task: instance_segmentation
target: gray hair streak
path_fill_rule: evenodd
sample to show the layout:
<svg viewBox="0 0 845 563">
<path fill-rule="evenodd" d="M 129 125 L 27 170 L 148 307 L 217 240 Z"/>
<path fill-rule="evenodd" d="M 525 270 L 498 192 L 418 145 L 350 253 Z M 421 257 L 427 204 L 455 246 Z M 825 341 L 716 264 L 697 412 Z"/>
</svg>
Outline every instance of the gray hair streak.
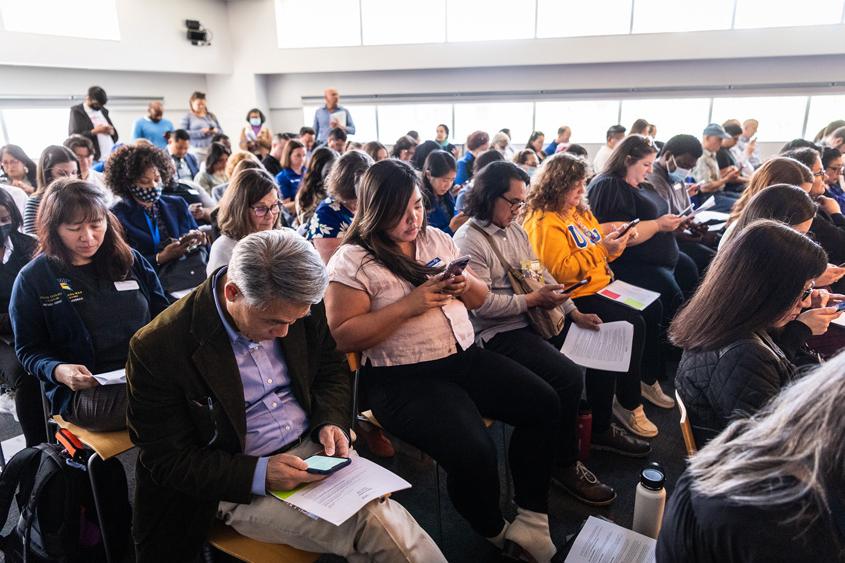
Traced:
<svg viewBox="0 0 845 563">
<path fill-rule="evenodd" d="M 264 308 L 277 299 L 303 304 L 315 304 L 321 301 L 328 284 L 328 276 L 320 256 L 311 244 L 291 229 L 284 228 L 253 233 L 242 239 L 234 246 L 227 273 L 228 279 L 236 285 L 251 307 Z"/>
</svg>

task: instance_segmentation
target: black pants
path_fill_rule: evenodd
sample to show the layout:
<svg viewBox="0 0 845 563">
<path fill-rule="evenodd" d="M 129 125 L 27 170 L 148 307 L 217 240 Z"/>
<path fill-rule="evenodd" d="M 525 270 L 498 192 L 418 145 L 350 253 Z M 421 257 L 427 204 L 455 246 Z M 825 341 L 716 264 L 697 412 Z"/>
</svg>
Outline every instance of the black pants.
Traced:
<svg viewBox="0 0 845 563">
<path fill-rule="evenodd" d="M 697 269 L 698 279 L 702 278 L 711 261 L 715 256 L 715 250 L 699 242 L 685 239 L 678 239 L 678 243 L 680 251 L 690 258 L 694 263 Z"/>
<path fill-rule="evenodd" d="M 46 431 L 40 385 L 36 377 L 26 372 L 18 361 L 12 346 L 0 340 L 0 379 L 9 386 L 15 390 L 15 403 L 16 411 L 25 439 L 27 448 L 46 441 Z"/>
<path fill-rule="evenodd" d="M 116 431 L 126 429 L 127 396 L 125 384 L 115 384 L 113 385 L 99 385 L 95 387 L 75 392 L 72 403 L 72 412 L 68 415 L 69 421 L 79 426 L 92 431 Z"/>
<path fill-rule="evenodd" d="M 583 386 L 581 368 L 560 352 L 563 341 L 563 333 L 550 342 L 545 340 L 529 327 L 497 334 L 484 344 L 485 349 L 491 350 L 512 359 L 530 370 L 549 384 L 556 391 L 560 405 L 560 414 L 559 438 L 556 457 L 558 466 L 564 467 L 570 466 L 576 462 L 578 453 L 576 425 L 579 404 Z"/>
<path fill-rule="evenodd" d="M 592 410 L 593 417 L 592 426 L 594 432 L 599 433 L 606 431 L 609 427 L 611 420 L 614 391 L 620 404 L 627 409 L 632 410 L 641 404 L 640 380 L 650 385 L 654 383 L 663 368 L 661 355 L 660 326 L 662 307 L 659 299 L 641 312 L 597 295 L 591 295 L 573 299 L 574 303 L 582 313 L 592 313 L 598 315 L 603 322 L 626 321 L 631 323 L 634 328 L 630 368 L 627 373 L 591 369 L 587 370 L 586 383 L 587 398 Z"/>
<path fill-rule="evenodd" d="M 560 408 L 557 395 L 550 385 L 524 367 L 506 357 L 474 347 L 439 360 L 408 365 L 381 367 L 363 366 L 361 382 L 373 413 L 386 430 L 423 451 L 439 462 L 447 474 L 447 489 L 457 511 L 484 537 L 493 537 L 501 532 L 504 521 L 499 505 L 500 487 L 495 443 L 483 425 L 482 417 L 493 418 L 514 427 L 508 454 L 514 483 L 516 504 L 526 509 L 546 513 L 548 506 L 548 489 L 559 425 Z"/>
</svg>

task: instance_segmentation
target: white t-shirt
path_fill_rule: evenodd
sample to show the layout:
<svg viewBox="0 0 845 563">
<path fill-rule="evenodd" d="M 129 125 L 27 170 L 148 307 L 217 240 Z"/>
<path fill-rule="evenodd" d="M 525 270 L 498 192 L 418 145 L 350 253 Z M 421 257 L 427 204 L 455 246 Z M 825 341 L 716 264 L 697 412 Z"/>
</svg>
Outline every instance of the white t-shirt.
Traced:
<svg viewBox="0 0 845 563">
<path fill-rule="evenodd" d="M 613 150 L 605 144 L 598 151 L 594 159 L 593 164 L 593 170 L 595 174 L 599 174 L 603 172 L 605 166 Z"/>
<path fill-rule="evenodd" d="M 100 151 L 100 159 L 105 160 L 111 152 L 114 142 L 111 135 L 101 133 L 96 135 Z M 102 125 L 110 125 L 108 121 L 100 110 L 92 110 L 87 104 L 83 104 L 83 108 L 95 127 Z"/>
</svg>

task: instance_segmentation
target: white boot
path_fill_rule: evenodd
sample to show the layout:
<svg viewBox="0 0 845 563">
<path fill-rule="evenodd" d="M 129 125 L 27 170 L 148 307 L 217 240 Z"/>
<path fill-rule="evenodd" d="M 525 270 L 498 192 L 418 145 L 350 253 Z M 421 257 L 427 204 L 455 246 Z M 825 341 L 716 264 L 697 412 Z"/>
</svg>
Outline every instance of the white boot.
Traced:
<svg viewBox="0 0 845 563">
<path fill-rule="evenodd" d="M 505 540 L 515 543 L 527 552 L 539 563 L 548 563 L 555 554 L 557 550 L 551 539 L 549 530 L 548 515 L 523 509 L 518 507 L 516 517 L 505 531 Z"/>
</svg>

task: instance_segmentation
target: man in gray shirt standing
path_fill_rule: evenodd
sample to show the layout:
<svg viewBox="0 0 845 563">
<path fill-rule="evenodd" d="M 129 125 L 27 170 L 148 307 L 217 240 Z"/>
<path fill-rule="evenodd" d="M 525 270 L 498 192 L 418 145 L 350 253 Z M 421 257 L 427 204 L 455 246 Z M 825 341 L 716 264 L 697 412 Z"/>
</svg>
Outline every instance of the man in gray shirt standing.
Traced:
<svg viewBox="0 0 845 563">
<path fill-rule="evenodd" d="M 334 88 L 327 88 L 324 92 L 325 105 L 317 110 L 315 114 L 313 128 L 316 133 L 317 143 L 322 144 L 326 143 L 330 131 L 335 128 L 340 128 L 349 135 L 355 134 L 356 128 L 350 112 L 345 108 L 339 105 L 339 92 Z"/>
</svg>

